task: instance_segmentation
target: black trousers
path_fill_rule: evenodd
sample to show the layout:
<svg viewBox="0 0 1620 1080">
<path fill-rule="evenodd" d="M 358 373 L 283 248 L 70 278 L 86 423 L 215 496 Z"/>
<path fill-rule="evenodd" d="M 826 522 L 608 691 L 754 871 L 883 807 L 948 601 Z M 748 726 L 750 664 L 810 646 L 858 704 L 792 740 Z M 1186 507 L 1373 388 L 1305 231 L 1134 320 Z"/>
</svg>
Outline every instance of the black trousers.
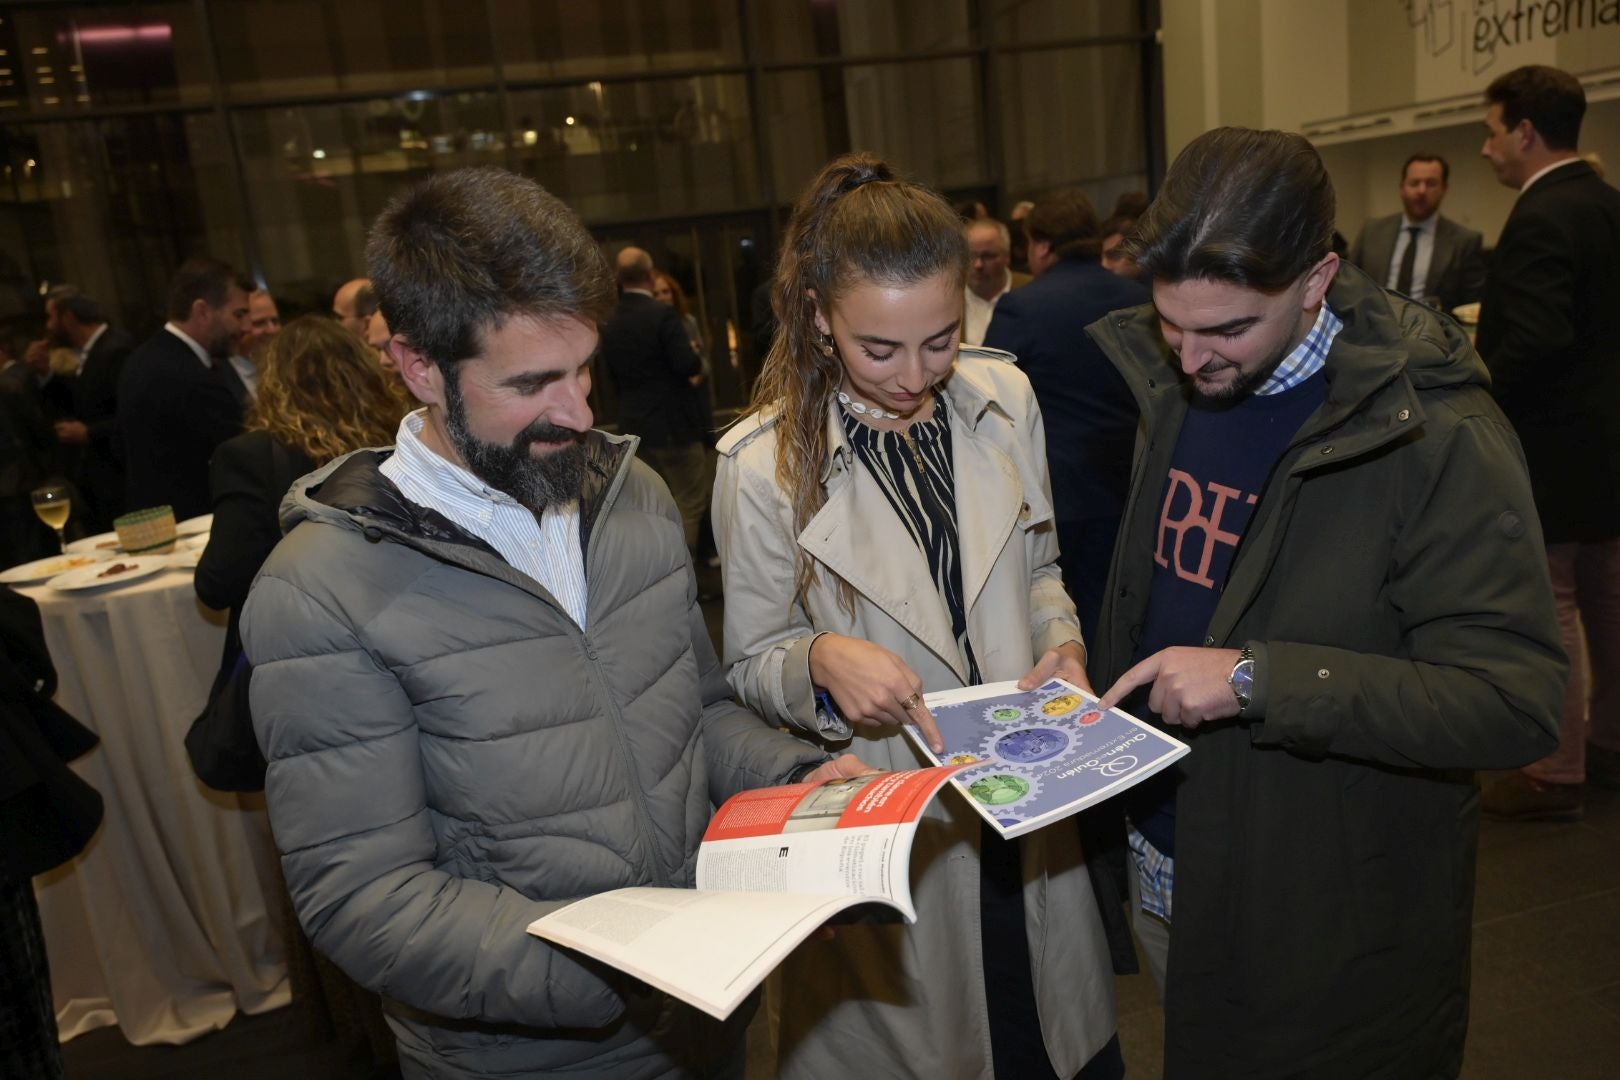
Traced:
<svg viewBox="0 0 1620 1080">
<path fill-rule="evenodd" d="M 1047 1055 L 1040 1027 L 1030 963 L 1024 907 L 1022 873 L 1018 840 L 1006 840 L 987 824 L 982 824 L 980 869 L 981 879 L 980 917 L 987 1006 L 995 1077 L 1023 1080 L 1067 1080 L 1057 1076 Z M 1082 1069 L 1073 1080 L 1116 1080 L 1126 1074 L 1116 1034 Z"/>
</svg>

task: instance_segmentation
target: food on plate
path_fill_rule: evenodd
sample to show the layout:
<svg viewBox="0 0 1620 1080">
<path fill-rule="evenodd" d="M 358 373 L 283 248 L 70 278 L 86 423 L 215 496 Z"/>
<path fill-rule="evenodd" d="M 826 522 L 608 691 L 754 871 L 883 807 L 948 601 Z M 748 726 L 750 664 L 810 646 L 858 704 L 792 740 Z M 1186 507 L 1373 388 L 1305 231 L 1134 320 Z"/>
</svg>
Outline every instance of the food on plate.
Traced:
<svg viewBox="0 0 1620 1080">
<path fill-rule="evenodd" d="M 95 544 L 96 549 L 111 549 L 119 546 L 119 541 L 115 538 Z"/>
<path fill-rule="evenodd" d="M 115 562 L 106 569 L 96 575 L 97 579 L 102 579 L 137 569 L 139 564 L 133 563 Z"/>
</svg>

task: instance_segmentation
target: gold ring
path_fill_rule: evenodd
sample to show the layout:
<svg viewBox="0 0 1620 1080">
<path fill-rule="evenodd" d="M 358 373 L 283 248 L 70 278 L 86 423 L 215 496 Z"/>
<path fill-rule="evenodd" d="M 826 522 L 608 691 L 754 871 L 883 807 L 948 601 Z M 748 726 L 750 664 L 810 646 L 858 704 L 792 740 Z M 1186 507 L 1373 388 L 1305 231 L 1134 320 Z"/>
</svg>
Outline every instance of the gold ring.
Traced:
<svg viewBox="0 0 1620 1080">
<path fill-rule="evenodd" d="M 921 700 L 919 694 L 914 692 L 907 698 L 900 702 L 902 709 L 909 712 L 917 708 Z"/>
</svg>

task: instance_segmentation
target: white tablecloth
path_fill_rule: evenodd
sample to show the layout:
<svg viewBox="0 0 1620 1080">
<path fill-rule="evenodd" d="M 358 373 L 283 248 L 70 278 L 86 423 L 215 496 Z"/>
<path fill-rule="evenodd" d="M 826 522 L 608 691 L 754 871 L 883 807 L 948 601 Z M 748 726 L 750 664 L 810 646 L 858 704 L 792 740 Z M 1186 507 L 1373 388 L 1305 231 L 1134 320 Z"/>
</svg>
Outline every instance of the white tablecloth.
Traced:
<svg viewBox="0 0 1620 1080">
<path fill-rule="evenodd" d="M 196 780 L 183 746 L 184 734 L 204 703 L 223 648 L 225 616 L 202 607 L 193 594 L 192 571 L 173 569 L 121 586 L 72 594 L 42 586 L 23 589 L 40 606 L 47 643 L 59 675 L 58 704 L 100 734 L 102 744 L 72 766 L 105 798 L 105 823 L 82 855 L 35 882 L 50 962 L 54 998 L 62 1040 L 115 1022 L 133 1044 L 180 1043 L 224 1026 L 238 1010 L 254 1014 L 285 1005 L 291 997 L 276 914 L 274 852 L 261 797 L 213 793 Z"/>
</svg>

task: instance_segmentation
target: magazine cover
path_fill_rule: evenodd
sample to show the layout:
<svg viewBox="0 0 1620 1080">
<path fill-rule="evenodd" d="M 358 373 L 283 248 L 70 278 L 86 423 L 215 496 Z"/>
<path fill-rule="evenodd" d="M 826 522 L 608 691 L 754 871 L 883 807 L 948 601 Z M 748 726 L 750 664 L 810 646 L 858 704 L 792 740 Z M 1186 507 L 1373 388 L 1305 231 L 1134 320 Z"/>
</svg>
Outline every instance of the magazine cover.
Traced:
<svg viewBox="0 0 1620 1080">
<path fill-rule="evenodd" d="M 1013 838 L 1092 806 L 1160 771 L 1188 752 L 1187 745 L 1119 710 L 1099 711 L 1096 697 L 1062 680 L 1053 680 L 1032 691 L 1019 691 L 1012 681 L 926 695 L 926 701 L 944 738 L 945 752 L 935 756 L 910 724 L 904 729 L 927 756 L 939 764 L 964 766 L 953 781 L 971 805 L 1004 835 Z"/>
</svg>

